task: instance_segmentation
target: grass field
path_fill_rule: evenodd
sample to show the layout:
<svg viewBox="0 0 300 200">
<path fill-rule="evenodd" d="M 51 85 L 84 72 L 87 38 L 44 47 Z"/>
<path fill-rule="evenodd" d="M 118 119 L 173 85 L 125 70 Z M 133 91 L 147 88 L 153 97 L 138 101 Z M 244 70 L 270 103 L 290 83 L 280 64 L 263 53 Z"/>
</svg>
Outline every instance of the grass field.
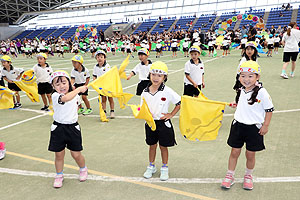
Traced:
<svg viewBox="0 0 300 200">
<path fill-rule="evenodd" d="M 170 179 L 166 182 L 159 181 L 159 171 L 149 180 L 145 180 L 142 176 L 148 164 L 148 147 L 145 143 L 144 122 L 133 118 L 130 108 L 120 110 L 116 99 L 116 119 L 111 120 L 107 123 L 100 122 L 97 98 L 97 93 L 90 89 L 89 97 L 93 110 L 93 114 L 89 116 L 79 116 L 79 123 L 82 129 L 84 150 L 83 151 L 89 171 L 89 180 L 83 183 L 76 180 L 78 172 L 75 162 L 67 152 L 65 159 L 65 179 L 63 187 L 59 189 L 52 189 L 54 171 L 54 153 L 47 151 L 50 133 L 50 126 L 53 121 L 52 117 L 40 111 L 43 103 L 31 103 L 27 97 L 22 93 L 21 102 L 24 108 L 16 110 L 0 110 L 0 140 L 6 143 L 7 155 L 5 159 L 0 162 L 0 189 L 1 199 L 150 199 L 246 199 L 299 199 L 300 179 L 300 156 L 299 152 L 300 114 L 300 74 L 296 73 L 295 77 L 285 81 L 279 76 L 282 65 L 282 51 L 278 54 L 270 58 L 262 54 L 258 61 L 262 68 L 261 82 L 271 95 L 276 111 L 273 115 L 268 133 L 265 137 L 266 150 L 257 154 L 256 165 L 254 173 L 255 182 L 253 191 L 243 191 L 241 182 L 245 168 L 245 155 L 241 154 L 236 171 L 237 182 L 229 191 L 225 191 L 220 188 L 221 179 L 225 176 L 230 148 L 226 143 L 233 115 L 234 109 L 227 107 L 224 115 L 223 124 L 215 141 L 203 142 L 192 142 L 183 138 L 179 130 L 179 121 L 177 115 L 173 120 L 178 145 L 169 149 L 170 156 L 169 163 Z M 236 71 L 240 58 L 240 51 L 235 49 L 228 57 L 200 57 L 205 63 L 205 78 L 206 88 L 202 90 L 208 98 L 220 101 L 230 102 L 235 98 L 235 93 L 232 89 L 235 79 Z M 153 52 L 149 58 L 153 61 L 160 60 L 166 62 L 169 68 L 169 76 L 167 85 L 182 96 L 183 90 L 184 65 L 187 60 L 180 52 L 177 58 L 172 58 L 170 53 L 166 52 L 160 59 L 156 59 Z M 50 57 L 47 62 L 55 69 L 63 69 L 70 72 L 72 67 L 71 60 L 72 54 L 67 54 L 65 58 Z M 13 60 L 13 66 L 29 69 L 36 63 L 36 59 L 26 59 L 21 56 Z M 122 80 L 124 91 L 135 94 L 137 76 L 128 81 Z M 108 55 L 108 63 L 112 66 L 119 66 L 125 57 L 120 54 L 114 56 Z M 84 64 L 91 72 L 96 62 L 89 54 L 84 56 Z M 139 61 L 136 57 L 130 60 L 128 71 L 134 67 Z M 129 102 L 137 105 L 141 99 L 135 95 Z M 161 158 L 158 150 L 156 162 L 157 166 L 161 166 Z"/>
</svg>

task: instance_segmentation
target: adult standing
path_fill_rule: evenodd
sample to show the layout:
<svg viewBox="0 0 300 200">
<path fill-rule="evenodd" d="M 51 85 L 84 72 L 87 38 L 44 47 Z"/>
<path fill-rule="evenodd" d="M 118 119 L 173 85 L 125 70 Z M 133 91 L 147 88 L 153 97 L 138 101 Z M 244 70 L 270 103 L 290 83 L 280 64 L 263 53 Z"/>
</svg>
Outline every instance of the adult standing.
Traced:
<svg viewBox="0 0 300 200">
<path fill-rule="evenodd" d="M 287 66 L 289 65 L 290 60 L 292 60 L 292 69 L 290 75 L 292 77 L 294 77 L 294 73 L 296 65 L 297 55 L 298 57 L 299 48 L 298 44 L 300 40 L 300 31 L 298 30 L 297 29 L 297 23 L 295 22 L 291 22 L 288 26 L 287 32 L 283 35 L 282 42 L 284 46 L 283 62 L 284 62 L 281 75 L 282 78 L 287 79 L 289 78 L 286 73 Z"/>
<path fill-rule="evenodd" d="M 255 37 L 257 34 L 256 28 L 251 25 L 250 25 L 248 34 L 249 38 L 248 36 L 248 41 L 255 41 Z"/>
</svg>

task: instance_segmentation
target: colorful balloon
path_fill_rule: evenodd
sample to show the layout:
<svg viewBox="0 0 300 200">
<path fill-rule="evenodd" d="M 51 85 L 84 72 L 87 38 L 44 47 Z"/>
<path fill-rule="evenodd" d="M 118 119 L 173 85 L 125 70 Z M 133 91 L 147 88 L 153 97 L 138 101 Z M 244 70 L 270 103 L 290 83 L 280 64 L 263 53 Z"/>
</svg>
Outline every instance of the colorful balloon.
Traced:
<svg viewBox="0 0 300 200">
<path fill-rule="evenodd" d="M 247 19 L 248 15 L 247 14 L 243 14 L 242 19 L 245 19 L 243 20 Z"/>
<path fill-rule="evenodd" d="M 237 14 L 237 19 L 240 20 L 244 19 L 243 18 L 243 17 L 240 13 L 238 16 Z"/>
<path fill-rule="evenodd" d="M 254 19 L 253 18 L 253 15 L 249 14 L 251 15 L 248 15 L 247 19 L 250 20 Z"/>
<path fill-rule="evenodd" d="M 252 19 L 253 22 L 257 22 L 259 18 L 256 16 L 255 15 Z"/>
<path fill-rule="evenodd" d="M 236 22 L 237 21 L 237 17 L 235 16 L 232 17 L 232 22 Z"/>
<path fill-rule="evenodd" d="M 232 19 L 228 19 L 227 21 L 228 22 L 226 23 L 231 25 L 233 21 Z"/>
</svg>

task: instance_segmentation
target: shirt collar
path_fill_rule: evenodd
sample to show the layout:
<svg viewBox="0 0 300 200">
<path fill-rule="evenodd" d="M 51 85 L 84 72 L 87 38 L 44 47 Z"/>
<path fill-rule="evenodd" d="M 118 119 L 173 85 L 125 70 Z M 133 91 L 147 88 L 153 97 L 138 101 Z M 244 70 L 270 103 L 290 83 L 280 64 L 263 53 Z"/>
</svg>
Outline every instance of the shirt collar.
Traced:
<svg viewBox="0 0 300 200">
<path fill-rule="evenodd" d="M 153 63 L 151 61 L 151 60 L 148 60 L 148 65 Z M 145 64 L 142 60 L 141 65 L 145 65 Z"/>
<path fill-rule="evenodd" d="M 163 82 L 159 87 L 156 93 L 155 94 L 159 91 L 163 91 L 165 87 L 165 85 Z M 153 84 L 150 82 L 147 87 L 146 87 L 144 91 L 150 93 L 150 89 L 148 88 Z"/>
<path fill-rule="evenodd" d="M 191 58 L 190 60 L 191 64 L 195 64 L 193 60 Z M 202 63 L 200 59 L 201 58 L 198 58 L 199 64 Z"/>
<path fill-rule="evenodd" d="M 105 61 L 102 66 L 99 66 L 99 63 L 95 65 L 98 67 L 104 67 L 105 67 L 107 63 L 106 61 Z"/>
<path fill-rule="evenodd" d="M 85 67 L 82 65 L 81 64 L 82 68 L 82 71 L 80 72 L 84 72 L 85 71 Z M 75 68 L 74 69 L 75 71 L 79 71 Z"/>
<path fill-rule="evenodd" d="M 49 67 L 48 63 L 45 63 L 46 67 Z M 36 64 L 40 67 L 43 67 L 39 64 Z"/>
<path fill-rule="evenodd" d="M 12 65 L 10 65 L 10 70 L 13 70 L 14 69 Z M 4 68 L 3 66 L 3 70 L 6 70 L 5 66 Z"/>
</svg>

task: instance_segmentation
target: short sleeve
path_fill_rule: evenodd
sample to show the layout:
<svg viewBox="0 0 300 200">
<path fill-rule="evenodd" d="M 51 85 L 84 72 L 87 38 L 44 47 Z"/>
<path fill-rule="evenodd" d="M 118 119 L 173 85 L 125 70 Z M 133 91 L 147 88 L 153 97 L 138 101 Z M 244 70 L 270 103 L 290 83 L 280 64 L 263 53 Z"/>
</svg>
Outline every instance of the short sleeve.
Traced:
<svg viewBox="0 0 300 200">
<path fill-rule="evenodd" d="M 139 74 L 139 64 L 137 64 L 132 70 L 132 72 L 136 75 L 138 72 Z"/>
<path fill-rule="evenodd" d="M 24 69 L 22 68 L 16 68 L 16 72 L 18 76 L 24 72 Z"/>
<path fill-rule="evenodd" d="M 274 111 L 274 106 L 272 102 L 272 100 L 269 94 L 266 89 L 263 88 L 260 90 L 261 94 L 261 99 L 263 107 L 266 112 L 270 112 Z"/>
<path fill-rule="evenodd" d="M 97 71 L 96 73 L 97 69 L 96 71 L 96 66 L 94 66 L 93 72 L 93 76 L 97 78 L 98 76 Z"/>
<path fill-rule="evenodd" d="M 181 101 L 181 97 L 174 91 L 170 88 L 168 88 L 168 95 L 170 99 L 171 102 L 175 105 L 180 105 Z"/>
<path fill-rule="evenodd" d="M 60 94 L 56 92 L 54 92 L 51 97 L 52 98 L 53 106 L 55 106 L 59 104 L 64 104 L 64 102 L 61 102 L 61 99 L 63 95 Z"/>
<path fill-rule="evenodd" d="M 87 71 L 86 75 L 86 79 L 90 78 L 90 74 L 88 69 L 86 69 Z"/>
<path fill-rule="evenodd" d="M 189 63 L 191 61 L 188 61 L 187 63 L 186 61 L 185 68 L 185 74 L 188 74 L 189 75 L 191 70 L 190 67 Z"/>
<path fill-rule="evenodd" d="M 71 74 L 71 78 L 75 78 L 76 76 L 75 75 L 75 71 L 76 70 L 72 69 Z"/>
</svg>

